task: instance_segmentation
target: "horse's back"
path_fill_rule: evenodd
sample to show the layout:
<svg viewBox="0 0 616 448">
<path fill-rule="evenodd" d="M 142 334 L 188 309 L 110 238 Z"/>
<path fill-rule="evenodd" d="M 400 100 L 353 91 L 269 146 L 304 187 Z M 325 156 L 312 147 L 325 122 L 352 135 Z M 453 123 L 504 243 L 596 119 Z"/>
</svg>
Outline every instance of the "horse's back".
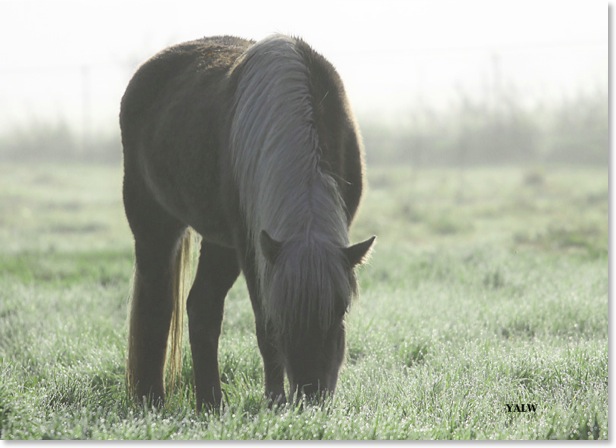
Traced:
<svg viewBox="0 0 616 448">
<path fill-rule="evenodd" d="M 226 36 L 200 39 L 173 46 L 157 54 L 139 68 L 128 85 L 121 104 L 120 121 L 124 151 L 125 179 L 130 178 L 131 185 L 140 185 L 143 194 L 149 194 L 172 215 L 199 231 L 204 236 L 213 235 L 213 239 L 228 240 L 220 232 L 226 229 L 220 197 L 220 179 L 219 154 L 225 143 L 225 120 L 230 104 L 230 96 L 227 91 L 227 74 L 239 56 L 251 45 L 251 41 Z"/>
<path fill-rule="evenodd" d="M 210 91 L 225 74 L 244 50 L 250 46 L 251 41 L 227 36 L 198 39 L 172 46 L 160 52 L 144 63 L 133 76 L 122 99 L 120 120 L 123 134 L 140 122 L 154 114 L 161 115 L 161 109 L 155 109 L 166 101 L 173 100 L 172 95 L 177 97 L 176 101 L 193 97 L 200 93 L 194 88 L 198 85 L 203 93 Z"/>
</svg>

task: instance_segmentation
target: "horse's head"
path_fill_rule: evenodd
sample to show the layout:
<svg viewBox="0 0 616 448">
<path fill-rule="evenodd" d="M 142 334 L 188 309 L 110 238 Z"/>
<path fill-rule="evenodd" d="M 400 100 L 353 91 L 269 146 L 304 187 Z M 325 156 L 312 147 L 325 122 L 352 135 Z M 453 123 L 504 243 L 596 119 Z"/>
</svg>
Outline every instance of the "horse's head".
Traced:
<svg viewBox="0 0 616 448">
<path fill-rule="evenodd" d="M 261 234 L 261 250 L 268 264 L 264 302 L 264 310 L 270 324 L 273 328 L 282 362 L 290 383 L 292 395 L 314 398 L 334 392 L 345 349 L 345 333 L 344 318 L 358 287 L 353 269 L 364 261 L 375 237 L 349 247 L 337 247 L 315 241 L 299 241 L 277 242 L 264 231 Z"/>
</svg>

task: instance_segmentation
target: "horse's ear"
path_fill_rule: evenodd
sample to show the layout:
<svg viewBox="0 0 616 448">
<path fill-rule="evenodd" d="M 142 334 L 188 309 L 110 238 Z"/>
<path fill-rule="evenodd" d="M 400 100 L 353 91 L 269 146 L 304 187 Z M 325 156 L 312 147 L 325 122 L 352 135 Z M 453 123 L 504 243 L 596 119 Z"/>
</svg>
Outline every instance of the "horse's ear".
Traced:
<svg viewBox="0 0 616 448">
<path fill-rule="evenodd" d="M 273 239 L 265 230 L 262 230 L 260 236 L 260 242 L 262 251 L 265 257 L 269 263 L 274 264 L 280 252 L 282 245 L 282 243 Z"/>
<path fill-rule="evenodd" d="M 364 241 L 348 247 L 343 249 L 344 254 L 351 267 L 354 267 L 366 261 L 369 252 L 372 245 L 376 238 L 376 236 L 372 236 L 372 237 Z"/>
</svg>

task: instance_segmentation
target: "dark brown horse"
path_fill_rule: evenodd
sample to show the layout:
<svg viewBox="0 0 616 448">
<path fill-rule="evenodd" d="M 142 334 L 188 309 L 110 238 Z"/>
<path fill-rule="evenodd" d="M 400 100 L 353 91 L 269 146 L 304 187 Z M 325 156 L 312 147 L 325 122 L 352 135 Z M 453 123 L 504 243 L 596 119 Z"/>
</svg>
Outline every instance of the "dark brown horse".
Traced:
<svg viewBox="0 0 616 448">
<path fill-rule="evenodd" d="M 292 396 L 317 396 L 334 391 L 345 347 L 344 317 L 357 288 L 353 268 L 363 261 L 375 237 L 350 247 L 348 230 L 361 198 L 364 170 L 360 138 L 340 80 L 333 66 L 301 40 L 277 34 L 257 43 L 232 37 L 205 38 L 167 48 L 141 66 L 129 84 L 122 101 L 120 119 L 124 152 L 124 177 L 123 194 L 126 213 L 135 241 L 136 267 L 130 319 L 127 371 L 128 386 L 135 398 L 163 403 L 165 392 L 164 375 L 168 341 L 171 347 L 168 363 L 172 372 L 180 367 L 184 288 L 182 282 L 190 248 L 190 227 L 201 235 L 201 251 L 195 279 L 186 301 L 198 408 L 220 406 L 221 392 L 217 356 L 225 296 L 242 270 L 245 277 L 255 317 L 258 343 L 264 363 L 266 395 L 273 400 L 285 401 L 284 374 L 288 376 Z"/>
</svg>

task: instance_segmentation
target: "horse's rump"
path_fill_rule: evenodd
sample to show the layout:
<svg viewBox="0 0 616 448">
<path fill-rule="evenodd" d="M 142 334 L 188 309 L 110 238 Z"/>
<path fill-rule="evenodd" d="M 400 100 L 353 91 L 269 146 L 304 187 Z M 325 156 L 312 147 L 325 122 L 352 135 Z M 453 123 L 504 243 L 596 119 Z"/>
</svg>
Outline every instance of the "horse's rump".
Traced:
<svg viewBox="0 0 616 448">
<path fill-rule="evenodd" d="M 226 145 L 226 123 L 231 101 L 228 91 L 227 74 L 239 56 L 252 42 L 225 36 L 197 40 L 177 45 L 164 50 L 142 65 L 131 81 L 123 98 L 120 119 L 124 152 L 125 170 L 140 181 L 142 186 L 171 214 L 196 230 L 206 239 L 229 246 L 231 241 L 229 225 L 224 218 L 223 201 L 221 187 L 220 148 Z"/>
</svg>

